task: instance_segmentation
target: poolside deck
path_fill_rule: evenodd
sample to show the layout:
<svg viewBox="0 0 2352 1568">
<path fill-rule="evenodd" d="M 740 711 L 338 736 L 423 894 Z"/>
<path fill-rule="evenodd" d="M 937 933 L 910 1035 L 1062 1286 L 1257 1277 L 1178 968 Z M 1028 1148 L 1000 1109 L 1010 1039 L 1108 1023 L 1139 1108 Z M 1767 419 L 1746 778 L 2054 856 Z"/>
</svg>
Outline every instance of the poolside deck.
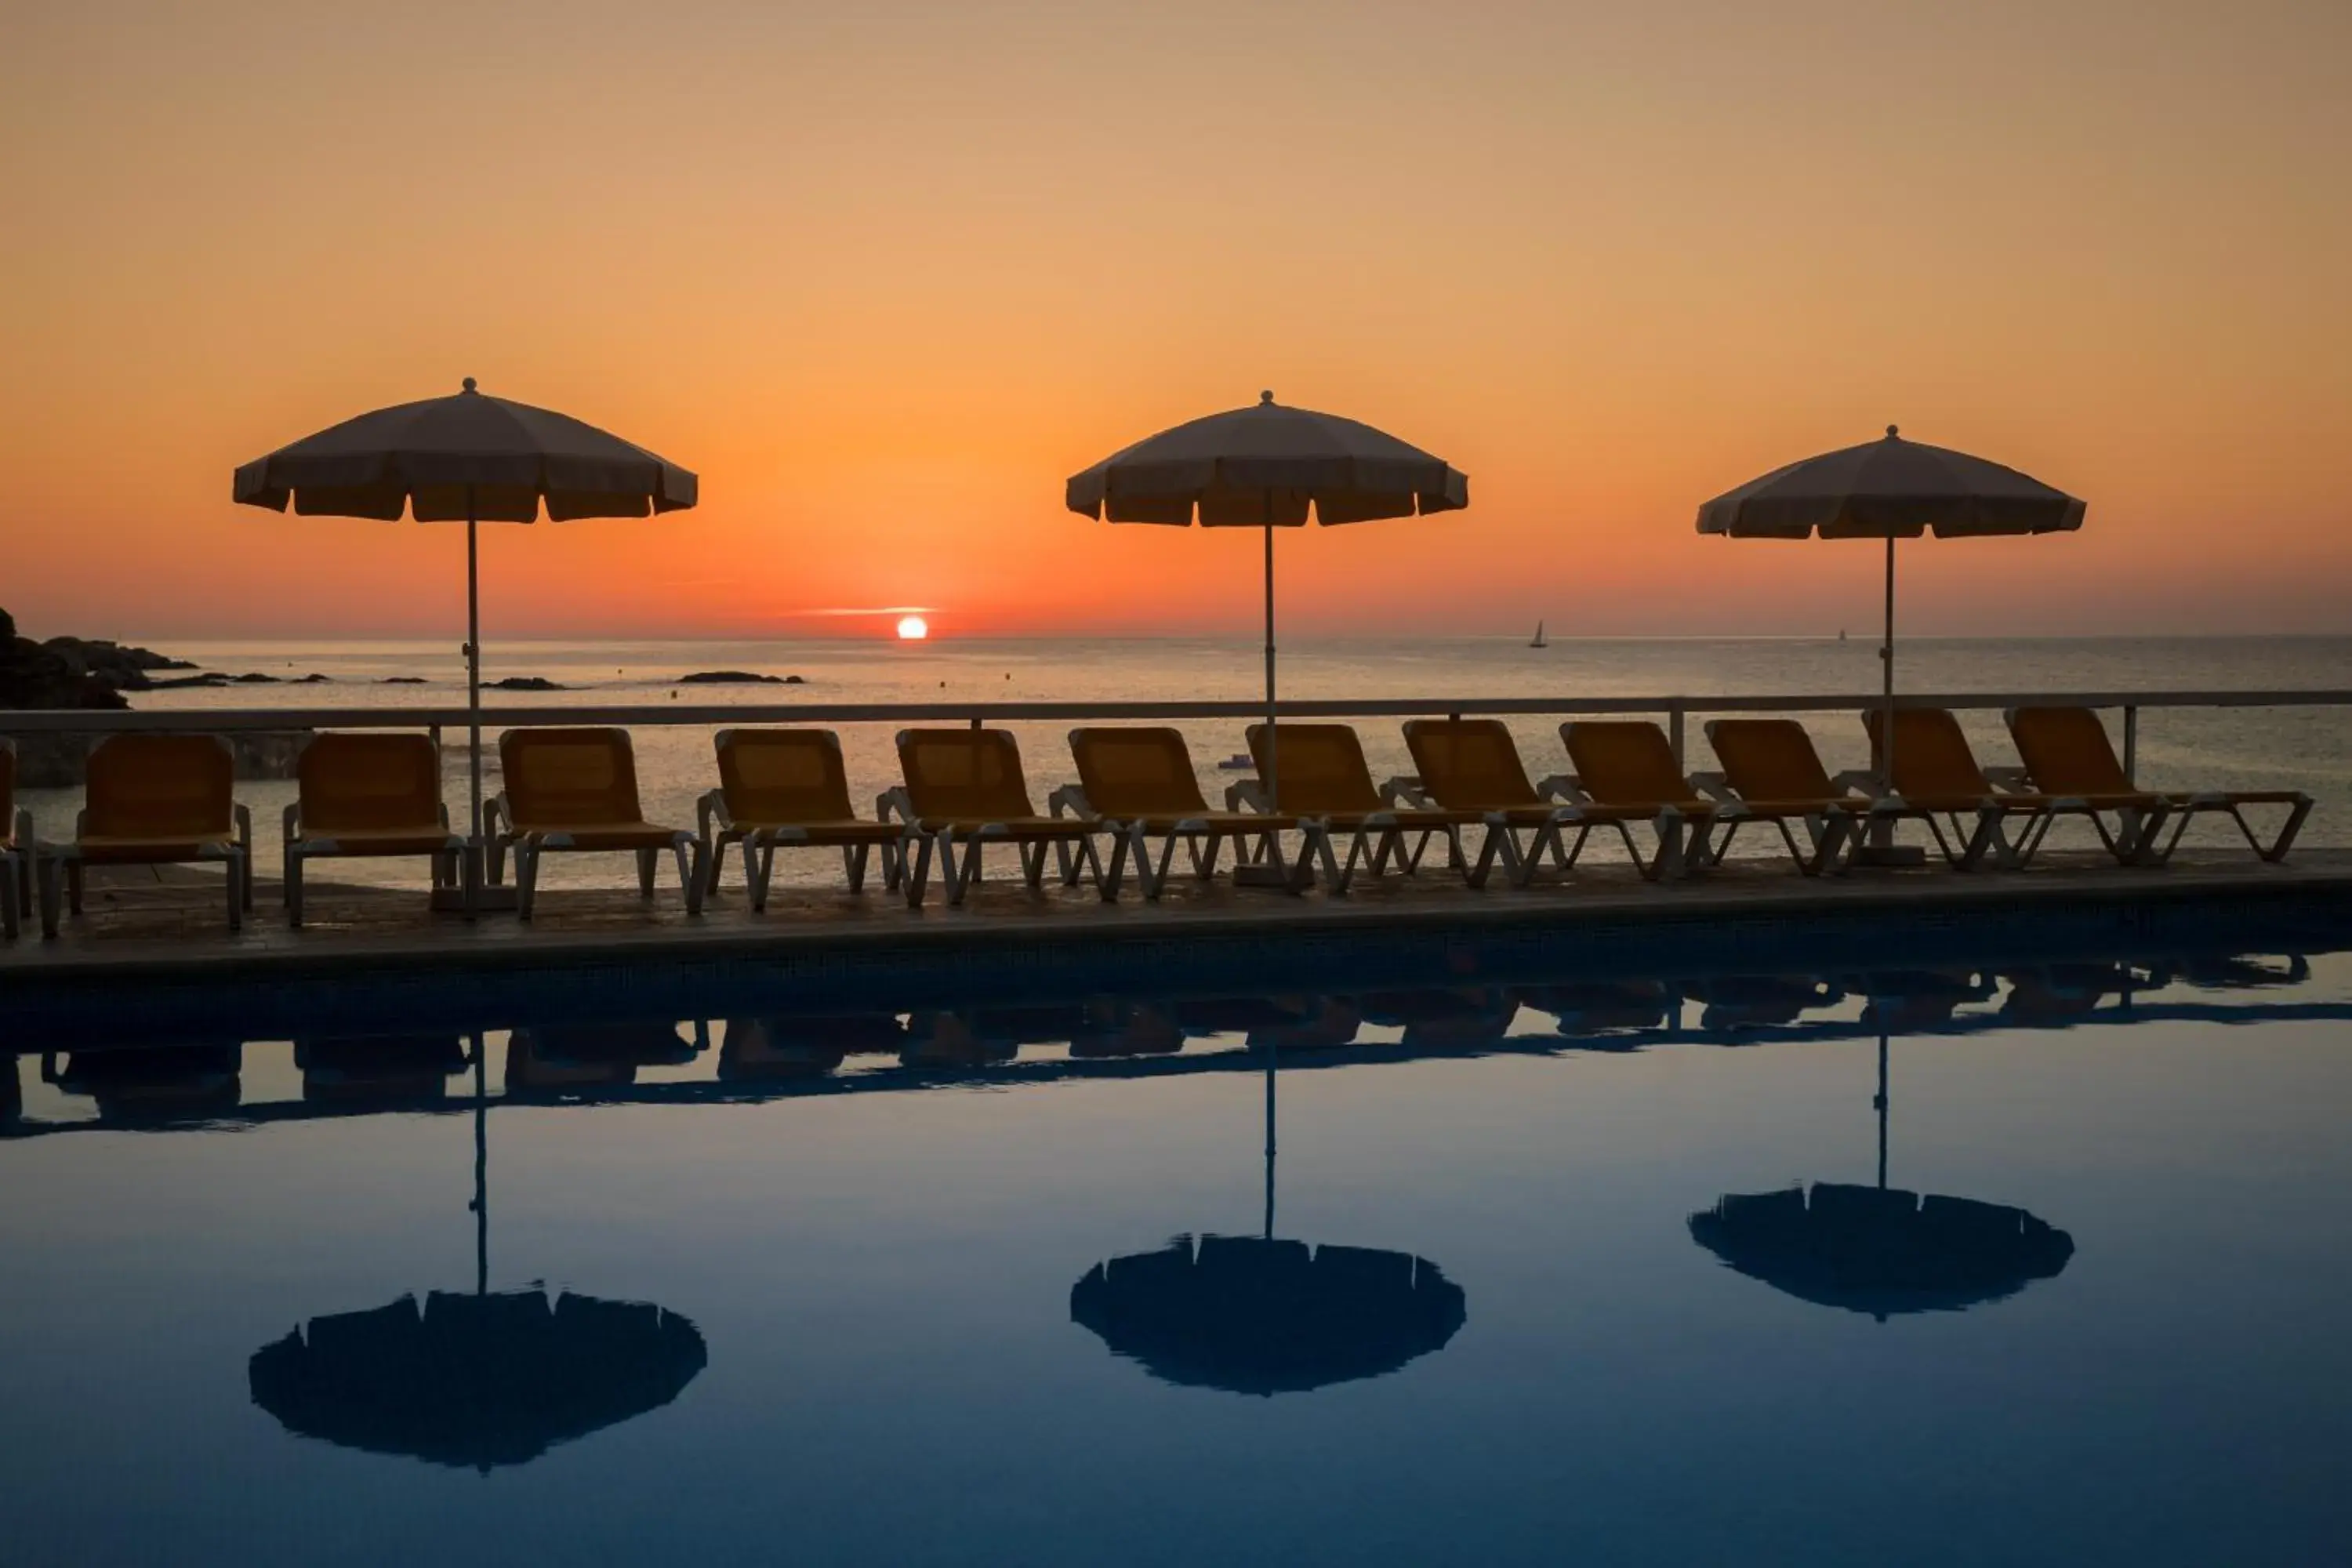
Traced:
<svg viewBox="0 0 2352 1568">
<path fill-rule="evenodd" d="M 219 1008 L 394 1021 L 457 1005 L 485 1016 L 546 1006 L 551 990 L 583 1010 L 690 1001 L 815 1006 L 1015 997 L 1032 987 L 1202 989 L 1213 982 L 1281 986 L 1311 971 L 1444 978 L 1500 975 L 1518 965 L 1673 968 L 1686 949 L 1693 963 L 1785 963 L 1808 954 L 1849 964 L 1920 961 L 1924 944 L 2017 944 L 2029 953 L 2119 937 L 2249 943 L 2314 923 L 2352 923 L 2352 851 L 2315 849 L 2276 867 L 2239 853 L 2183 854 L 2167 868 L 2120 868 L 2100 858 L 2051 854 L 2026 871 L 1956 874 L 1939 866 L 1806 880 L 1780 862 L 1732 863 L 1702 879 L 1655 886 L 1607 861 L 1580 870 L 1570 884 L 1473 891 L 1439 868 L 1331 899 L 1174 881 L 1160 904 L 1129 894 L 1107 906 L 1087 889 L 1031 893 L 1015 881 L 982 883 L 966 907 L 909 910 L 892 895 L 778 887 L 765 914 L 751 914 L 732 885 L 699 917 L 686 916 L 673 886 L 649 905 L 630 891 L 545 891 L 536 921 L 432 914 L 421 892 L 313 884 L 306 928 L 286 928 L 275 883 L 262 881 L 246 930 L 226 931 L 218 879 L 197 869 L 119 872 L 93 880 L 87 913 L 47 942 L 34 931 L 0 948 L 0 1044 L 21 1049 L 67 1035 L 176 1026 Z"/>
</svg>

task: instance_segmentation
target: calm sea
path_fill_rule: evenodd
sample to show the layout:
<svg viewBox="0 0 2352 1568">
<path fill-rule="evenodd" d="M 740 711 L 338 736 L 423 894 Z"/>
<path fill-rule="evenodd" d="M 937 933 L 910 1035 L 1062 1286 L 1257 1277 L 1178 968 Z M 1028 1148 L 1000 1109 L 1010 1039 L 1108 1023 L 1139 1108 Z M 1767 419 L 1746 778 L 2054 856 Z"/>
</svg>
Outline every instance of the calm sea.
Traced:
<svg viewBox="0 0 2352 1568">
<path fill-rule="evenodd" d="M 1245 640 L 944 640 L 920 644 L 833 639 L 787 642 L 485 642 L 485 678 L 542 677 L 568 689 L 556 693 L 495 693 L 499 706 L 1039 700 L 1254 700 L 1262 694 L 1259 648 Z M 1854 639 L 1561 640 L 1540 651 L 1514 637 L 1300 642 L 1282 653 L 1282 691 L 1297 699 L 1700 696 L 1725 694 L 1853 694 L 1857 707 L 1878 687 L 1874 643 Z M 1898 647 L 1900 686 L 1915 692 L 2311 689 L 2352 684 L 2352 638 L 1915 639 Z M 2149 711 L 2140 721 L 2140 776 L 2155 787 L 2302 788 L 2321 800 L 2304 843 L 2352 844 L 2352 711 L 2320 708 Z M 319 645 L 248 642 L 167 645 L 208 669 L 329 681 L 142 694 L 146 709 L 462 706 L 463 666 L 455 642 L 357 642 Z M 640 726 L 635 737 L 647 812 L 690 826 L 696 797 L 716 783 L 708 728 Z M 863 805 L 897 779 L 890 725 L 844 728 L 853 788 Z M 1016 724 L 1035 801 L 1071 775 L 1063 724 Z M 1230 779 L 1215 764 L 1242 747 L 1240 723 L 1190 724 L 1187 735 L 1213 801 Z M 1832 768 L 1864 765 L 1867 752 L 1859 719 L 1841 711 L 1807 717 Z M 1537 776 L 1566 767 L 1555 722 L 1532 718 L 1514 724 Z M 1360 725 L 1376 774 L 1411 771 L 1395 722 Z M 677 686 L 679 676 L 719 668 L 803 678 L 799 686 Z M 243 788 L 267 846 L 291 785 L 252 784 Z M 2013 762 L 1996 712 L 1965 715 L 1985 763 Z M 33 796 L 45 832 L 65 832 L 76 801 L 65 791 Z M 611 868 L 568 860 L 547 870 L 551 885 L 606 878 Z M 447 759 L 453 815 L 464 813 L 464 752 L 453 744 Z M 337 876 L 408 878 L 407 867 L 358 863 Z M 804 857 L 779 877 L 824 878 L 820 857 Z M 1694 723 L 1692 766 L 1711 765 Z"/>
</svg>

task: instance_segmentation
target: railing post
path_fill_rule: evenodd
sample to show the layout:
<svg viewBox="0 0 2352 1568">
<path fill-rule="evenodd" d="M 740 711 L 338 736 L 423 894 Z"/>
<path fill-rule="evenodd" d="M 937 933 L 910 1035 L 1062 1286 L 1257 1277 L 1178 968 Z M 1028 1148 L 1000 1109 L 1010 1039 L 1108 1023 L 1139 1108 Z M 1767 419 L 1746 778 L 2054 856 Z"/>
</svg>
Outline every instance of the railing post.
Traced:
<svg viewBox="0 0 2352 1568">
<path fill-rule="evenodd" d="M 2137 751 L 2138 706 L 2126 704 L 2124 710 L 2124 732 L 2122 763 L 2126 781 L 2137 786 Z"/>
<path fill-rule="evenodd" d="M 1682 704 L 1676 703 L 1669 707 L 1669 738 L 1675 766 L 1678 773 L 1686 773 L 1685 735 L 1685 712 Z"/>
</svg>

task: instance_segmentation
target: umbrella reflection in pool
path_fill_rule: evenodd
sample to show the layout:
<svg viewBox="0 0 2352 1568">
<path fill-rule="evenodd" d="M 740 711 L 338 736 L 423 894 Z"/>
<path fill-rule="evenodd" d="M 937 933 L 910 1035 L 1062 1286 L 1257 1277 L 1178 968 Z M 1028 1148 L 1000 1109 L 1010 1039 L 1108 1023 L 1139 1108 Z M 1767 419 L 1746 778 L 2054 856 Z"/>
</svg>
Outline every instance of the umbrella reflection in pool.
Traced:
<svg viewBox="0 0 2352 1568">
<path fill-rule="evenodd" d="M 671 1402 L 707 1364 L 706 1344 L 692 1321 L 648 1303 L 612 1301 L 563 1291 L 551 1303 L 541 1289 L 493 1293 L 488 1290 L 487 1110 L 483 1040 L 471 1041 L 475 1071 L 477 1277 L 474 1293 L 431 1292 L 420 1310 L 413 1294 L 376 1309 L 320 1317 L 255 1352 L 247 1364 L 251 1399 L 294 1433 L 362 1450 L 479 1469 L 526 1463 L 558 1446 Z"/>
<path fill-rule="evenodd" d="M 1869 984 L 1870 1012 L 1879 1019 L 1878 1166 L 1875 1187 L 1826 1183 L 1755 1194 L 1729 1194 L 1687 1221 L 1692 1237 L 1732 1268 L 1806 1301 L 1870 1314 L 1880 1321 L 1897 1313 L 1959 1310 L 2007 1298 L 2034 1280 L 2056 1277 L 2074 1254 L 2072 1237 L 2022 1208 L 1889 1187 L 1887 1180 L 1888 1052 L 1886 1021 L 1911 1001 L 1904 978 L 1883 976 Z M 1936 976 L 1936 999 L 1954 994 L 1951 985 Z"/>
<path fill-rule="evenodd" d="M 1070 1317 L 1160 1382 L 1266 1396 L 1384 1375 L 1447 1343 L 1466 1321 L 1465 1294 L 1433 1264 L 1408 1253 L 1277 1239 L 1274 1235 L 1276 1052 L 1268 1048 L 1266 1084 L 1266 1197 L 1262 1236 L 1181 1237 L 1159 1250 L 1113 1258 L 1092 1268 L 1071 1289 Z"/>
</svg>

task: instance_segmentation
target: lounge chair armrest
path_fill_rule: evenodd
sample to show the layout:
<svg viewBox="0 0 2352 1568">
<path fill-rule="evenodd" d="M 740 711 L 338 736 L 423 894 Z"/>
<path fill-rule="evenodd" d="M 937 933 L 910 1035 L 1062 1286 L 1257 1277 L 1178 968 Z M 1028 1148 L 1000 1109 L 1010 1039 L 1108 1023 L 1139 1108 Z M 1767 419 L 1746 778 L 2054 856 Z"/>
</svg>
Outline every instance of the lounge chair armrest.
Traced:
<svg viewBox="0 0 2352 1568">
<path fill-rule="evenodd" d="M 1719 772 L 1703 772 L 1688 774 L 1688 781 L 1699 796 L 1717 802 L 1737 804 L 1740 798 L 1728 786 L 1727 775 Z"/>
<path fill-rule="evenodd" d="M 486 838 L 495 839 L 507 830 L 506 825 L 510 825 L 511 818 L 507 798 L 503 792 L 499 792 L 484 805 L 483 828 Z"/>
<path fill-rule="evenodd" d="M 1419 775 L 1396 775 L 1380 784 L 1379 791 L 1381 801 L 1390 805 L 1429 810 L 1433 805 Z"/>
<path fill-rule="evenodd" d="M 731 819 L 727 810 L 723 789 L 713 789 L 704 793 L 697 800 L 697 837 L 706 845 L 712 841 L 712 828 L 714 822 L 722 831 L 732 826 Z"/>
<path fill-rule="evenodd" d="M 1853 769 L 1841 772 L 1832 778 L 1832 788 L 1875 798 L 1881 792 L 1879 776 L 1874 769 Z"/>
<path fill-rule="evenodd" d="M 1229 811 L 1251 811 L 1262 814 L 1269 813 L 1273 806 L 1261 781 L 1251 780 L 1240 782 L 1228 786 L 1225 793 L 1226 805 Z"/>
<path fill-rule="evenodd" d="M 290 846 L 299 838 L 299 800 L 286 805 L 282 814 L 281 835 L 284 843 Z"/>
<path fill-rule="evenodd" d="M 243 803 L 232 802 L 232 820 L 236 837 L 241 847 L 249 853 L 253 841 L 253 821 L 250 808 Z"/>
<path fill-rule="evenodd" d="M 1066 784 L 1053 790 L 1048 796 L 1048 815 L 1057 818 L 1068 815 L 1083 820 L 1095 820 L 1100 816 L 1091 806 L 1080 784 Z"/>
<path fill-rule="evenodd" d="M 88 809 L 85 807 L 77 810 L 75 821 L 75 836 L 78 840 L 87 833 Z"/>
<path fill-rule="evenodd" d="M 1998 790 L 2012 793 L 2028 793 L 2032 789 L 2029 771 L 2021 766 L 2002 765 L 1985 769 L 1987 780 Z"/>
<path fill-rule="evenodd" d="M 12 825 L 13 841 L 16 847 L 28 855 L 32 854 L 37 847 L 33 816 L 28 807 L 20 806 L 16 809 Z"/>
<path fill-rule="evenodd" d="M 1581 788 L 1580 779 L 1575 774 L 1554 774 L 1547 777 L 1537 785 L 1538 795 L 1543 798 L 1573 805 L 1588 804 L 1588 799 Z"/>
<path fill-rule="evenodd" d="M 886 821 L 896 819 L 912 826 L 916 819 L 908 790 L 902 785 L 886 790 L 877 796 L 876 805 L 877 820 Z"/>
</svg>

